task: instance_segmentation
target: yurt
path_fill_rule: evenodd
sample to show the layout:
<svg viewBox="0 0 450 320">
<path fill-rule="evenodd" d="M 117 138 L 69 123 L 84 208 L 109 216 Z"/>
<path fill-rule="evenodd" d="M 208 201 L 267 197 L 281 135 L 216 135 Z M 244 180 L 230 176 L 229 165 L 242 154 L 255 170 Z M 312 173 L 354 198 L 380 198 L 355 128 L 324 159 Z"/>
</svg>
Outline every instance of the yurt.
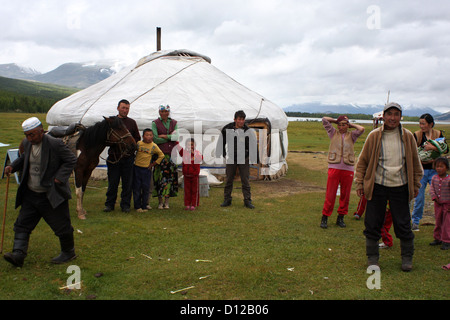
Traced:
<svg viewBox="0 0 450 320">
<path fill-rule="evenodd" d="M 141 59 L 136 63 L 100 82 L 74 94 L 58 102 L 48 111 L 46 120 L 49 126 L 68 126 L 74 123 L 80 123 L 88 127 L 108 116 L 117 115 L 117 103 L 124 98 L 131 103 L 129 117 L 135 119 L 141 132 L 146 128 L 151 128 L 151 122 L 159 116 L 158 109 L 161 104 L 171 106 L 171 118 L 177 120 L 180 133 L 180 141 L 192 136 L 196 141 L 197 147 L 204 155 L 203 169 L 208 169 L 214 174 L 223 174 L 225 167 L 222 159 L 215 159 L 215 148 L 220 131 L 225 125 L 233 121 L 236 110 L 245 110 L 247 124 L 257 132 L 260 163 L 252 167 L 251 176 L 255 179 L 273 179 L 284 175 L 287 170 L 286 158 L 288 146 L 287 128 L 288 124 L 287 116 L 281 108 L 266 98 L 242 85 L 212 65 L 209 57 L 187 50 L 166 50 L 153 53 Z M 99 168 L 104 167 L 106 163 L 102 159 Z"/>
</svg>

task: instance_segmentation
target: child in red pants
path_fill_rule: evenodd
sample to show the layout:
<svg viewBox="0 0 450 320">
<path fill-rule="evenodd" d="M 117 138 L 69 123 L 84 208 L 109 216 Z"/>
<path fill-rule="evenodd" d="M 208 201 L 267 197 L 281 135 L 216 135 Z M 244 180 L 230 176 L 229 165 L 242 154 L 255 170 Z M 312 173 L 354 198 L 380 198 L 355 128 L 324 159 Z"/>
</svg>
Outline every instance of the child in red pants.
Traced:
<svg viewBox="0 0 450 320">
<path fill-rule="evenodd" d="M 186 146 L 186 150 L 177 145 L 177 148 L 182 159 L 182 169 L 184 180 L 184 198 L 185 210 L 189 210 L 193 211 L 197 207 L 199 206 L 199 184 L 200 164 L 202 163 L 203 157 L 201 153 L 197 150 L 195 150 L 195 140 L 192 138 L 187 141 Z"/>
<path fill-rule="evenodd" d="M 382 243 L 378 244 L 380 248 L 389 248 L 393 246 L 393 239 L 389 232 L 393 222 L 391 212 L 389 207 L 389 203 L 388 203 L 386 208 L 385 219 L 383 226 L 381 230 Z M 363 196 L 362 196 L 359 201 L 357 209 L 355 213 L 354 214 L 355 219 L 359 220 L 363 215 L 365 211 L 367 203 L 367 199 Z"/>
<path fill-rule="evenodd" d="M 386 208 L 385 219 L 383 226 L 381 230 L 382 243 L 378 244 L 380 248 L 389 248 L 393 246 L 393 239 L 390 233 L 389 232 L 393 222 L 391 212 L 389 207 L 389 203 L 388 203 Z"/>
</svg>

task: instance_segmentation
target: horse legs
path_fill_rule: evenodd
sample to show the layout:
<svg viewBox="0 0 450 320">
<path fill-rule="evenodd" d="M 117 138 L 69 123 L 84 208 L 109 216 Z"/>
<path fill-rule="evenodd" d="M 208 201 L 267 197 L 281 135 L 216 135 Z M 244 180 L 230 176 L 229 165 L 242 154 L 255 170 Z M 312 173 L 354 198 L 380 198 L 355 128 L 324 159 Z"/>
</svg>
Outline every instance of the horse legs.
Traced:
<svg viewBox="0 0 450 320">
<path fill-rule="evenodd" d="M 86 211 L 83 207 L 83 201 L 84 193 L 86 186 L 84 182 L 84 172 L 78 168 L 75 171 L 75 188 L 77 199 L 77 204 L 76 209 L 78 217 L 78 218 L 83 220 L 87 218 L 84 216 L 86 215 Z"/>
<path fill-rule="evenodd" d="M 86 211 L 83 207 L 83 199 L 84 193 L 84 189 L 81 185 L 80 187 L 76 186 L 77 205 L 77 210 L 76 208 L 77 214 L 79 219 L 83 220 L 86 219 L 85 214 L 86 216 Z"/>
<path fill-rule="evenodd" d="M 86 152 L 85 148 L 79 149 L 80 153 L 77 160 L 77 164 L 75 170 L 75 185 L 77 200 L 77 214 L 79 219 L 86 219 L 86 211 L 83 206 L 83 199 L 85 190 L 93 170 L 95 169 L 98 164 L 99 160 L 99 156 L 105 146 L 101 146 L 91 152 Z"/>
</svg>

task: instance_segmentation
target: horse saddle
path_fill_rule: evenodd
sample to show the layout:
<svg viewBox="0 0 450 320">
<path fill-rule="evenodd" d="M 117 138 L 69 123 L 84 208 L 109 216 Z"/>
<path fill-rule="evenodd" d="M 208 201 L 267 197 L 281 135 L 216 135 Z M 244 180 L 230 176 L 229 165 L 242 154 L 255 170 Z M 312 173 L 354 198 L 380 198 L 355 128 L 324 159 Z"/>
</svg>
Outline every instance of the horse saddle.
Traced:
<svg viewBox="0 0 450 320">
<path fill-rule="evenodd" d="M 60 126 L 54 127 L 48 132 L 51 136 L 62 139 L 63 141 L 76 156 L 77 154 L 77 142 L 80 136 L 81 132 L 87 128 L 80 123 L 76 122 L 78 123 L 73 123 L 68 126 Z"/>
<path fill-rule="evenodd" d="M 77 123 L 73 123 L 68 126 L 57 126 L 52 128 L 48 133 L 49 134 L 54 137 L 59 138 L 64 138 L 64 137 L 73 135 L 79 131 L 86 130 L 85 126 L 80 123 L 76 122 Z"/>
</svg>

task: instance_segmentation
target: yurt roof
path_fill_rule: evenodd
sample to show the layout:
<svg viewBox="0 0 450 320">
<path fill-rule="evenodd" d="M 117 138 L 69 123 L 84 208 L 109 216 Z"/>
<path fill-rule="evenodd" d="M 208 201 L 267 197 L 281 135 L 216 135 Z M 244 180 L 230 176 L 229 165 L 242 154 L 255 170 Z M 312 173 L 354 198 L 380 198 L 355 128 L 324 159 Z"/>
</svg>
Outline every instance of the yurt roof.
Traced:
<svg viewBox="0 0 450 320">
<path fill-rule="evenodd" d="M 151 122 L 158 117 L 158 107 L 162 104 L 171 106 L 171 117 L 177 120 L 180 127 L 191 131 L 194 126 L 194 121 L 201 124 L 203 131 L 213 128 L 220 129 L 228 123 L 233 121 L 235 111 L 244 110 L 248 119 L 259 118 L 268 118 L 271 123 L 273 129 L 287 130 L 288 120 L 283 110 L 271 101 L 242 85 L 215 67 L 211 63 L 211 59 L 206 56 L 187 50 L 174 50 L 170 51 L 159 51 L 145 57 L 114 75 L 102 81 L 72 95 L 56 103 L 48 112 L 46 121 L 51 126 L 66 126 L 78 121 L 88 127 L 107 116 L 116 115 L 118 102 L 124 98 L 131 102 L 129 117 L 135 119 L 140 130 L 151 126 Z"/>
</svg>

